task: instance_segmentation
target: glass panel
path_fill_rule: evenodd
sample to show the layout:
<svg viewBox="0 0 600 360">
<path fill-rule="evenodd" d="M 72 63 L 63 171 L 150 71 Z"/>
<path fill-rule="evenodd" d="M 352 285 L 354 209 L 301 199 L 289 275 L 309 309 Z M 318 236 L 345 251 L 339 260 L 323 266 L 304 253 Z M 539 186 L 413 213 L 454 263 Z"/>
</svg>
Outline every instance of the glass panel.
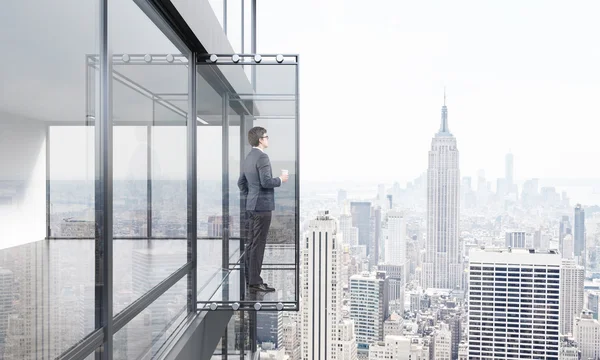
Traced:
<svg viewBox="0 0 600 360">
<path fill-rule="evenodd" d="M 243 0 L 227 0 L 227 37 L 233 49 L 234 53 L 242 53 L 242 12 Z"/>
<path fill-rule="evenodd" d="M 115 334 L 113 338 L 114 342 L 113 359 L 150 359 L 157 353 L 180 324 L 187 314 L 187 278 L 185 277 L 168 290 L 155 301 Z"/>
<path fill-rule="evenodd" d="M 0 358 L 22 358 L 53 359 L 66 350 L 80 341 L 95 329 L 94 314 L 94 240 L 43 240 L 0 250 Z"/>
<path fill-rule="evenodd" d="M 159 29 L 133 1 L 109 0 L 109 32 L 112 54 L 112 81 L 113 149 L 113 234 L 115 239 L 113 249 L 114 292 L 113 297 L 115 315 L 136 300 L 187 262 L 187 174 L 186 131 L 188 104 L 188 61 L 183 49 L 178 48 Z M 125 25 L 134 23 L 136 31 Z"/>
<path fill-rule="evenodd" d="M 240 148 L 241 137 L 240 132 L 240 116 L 234 113 L 230 108 L 229 123 L 229 204 L 230 226 L 230 239 L 239 239 L 240 235 L 240 220 L 242 216 L 240 206 L 240 192 L 238 188 L 238 181 L 240 173 L 240 161 L 241 157 Z M 243 154 L 244 158 L 247 154 Z"/>
<path fill-rule="evenodd" d="M 224 4 L 226 0 L 209 0 L 209 3 L 215 15 L 218 20 L 221 27 L 223 27 L 224 21 L 223 22 L 224 10 Z"/>
<path fill-rule="evenodd" d="M 180 268 L 187 262 L 187 240 L 183 239 L 139 239 L 137 240 L 114 240 L 114 251 L 113 270 L 114 275 L 113 284 L 113 310 L 115 315 Z"/>
<path fill-rule="evenodd" d="M 147 211 L 148 206 L 147 201 L 147 158 L 146 151 L 148 142 L 146 126 L 115 126 L 113 131 L 114 147 L 115 154 L 113 164 L 114 183 L 113 188 L 113 231 L 114 237 L 148 237 Z M 115 84 L 115 97 L 120 93 L 130 91 L 133 96 L 139 95 L 121 84 Z M 119 111 L 119 106 L 115 104 L 115 114 Z M 151 101 L 147 101 L 147 106 L 151 107 Z M 116 253 L 121 250 L 115 247 L 114 251 Z"/>
<path fill-rule="evenodd" d="M 50 237 L 85 238 L 94 238 L 94 210 L 95 206 L 94 181 L 94 126 L 49 126 L 49 171 L 50 181 L 49 185 L 50 195 Z M 73 166 L 73 163 L 81 164 L 81 166 Z"/>
<path fill-rule="evenodd" d="M 222 231 L 222 152 L 223 137 L 222 128 L 222 98 L 206 81 L 199 73 L 197 80 L 197 174 L 198 182 L 197 186 L 198 200 L 198 227 L 197 231 L 198 237 L 222 237 Z"/>
<path fill-rule="evenodd" d="M 88 57 L 99 53 L 99 5 L 97 1 L 71 2 L 59 0 L 55 2 L 41 2 L 21 1 L 4 3 L 0 16 L 0 52 L 11 55 L 0 57 L 0 207 L 0 359 L 53 359 L 88 335 L 94 328 L 94 240 L 43 240 L 48 236 L 81 237 L 93 236 L 94 222 L 94 120 L 98 118 L 97 105 L 99 92 L 96 83 L 97 71 L 88 65 Z"/>
<path fill-rule="evenodd" d="M 240 253 L 238 240 L 231 240 L 229 248 L 230 252 L 229 260 L 230 264 L 230 269 L 239 269 L 233 271 L 233 275 L 231 275 L 232 271 L 221 267 L 222 260 L 221 256 L 222 252 L 222 239 L 209 239 L 211 240 L 199 239 L 198 244 L 198 302 L 203 304 L 215 301 L 222 301 L 224 291 L 229 291 L 229 301 L 240 301 L 239 265 Z M 230 277 L 237 277 L 237 279 L 231 279 Z M 235 286 L 235 290 L 231 288 Z"/>
</svg>

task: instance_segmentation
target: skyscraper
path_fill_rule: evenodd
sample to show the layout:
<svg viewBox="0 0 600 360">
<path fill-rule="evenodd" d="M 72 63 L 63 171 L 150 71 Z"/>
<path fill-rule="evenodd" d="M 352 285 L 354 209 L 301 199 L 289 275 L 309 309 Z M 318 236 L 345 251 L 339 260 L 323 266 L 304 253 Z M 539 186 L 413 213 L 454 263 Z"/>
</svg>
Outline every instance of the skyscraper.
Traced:
<svg viewBox="0 0 600 360">
<path fill-rule="evenodd" d="M 574 253 L 575 257 L 579 259 L 581 266 L 585 258 L 586 245 L 585 222 L 585 212 L 581 205 L 582 204 L 577 204 L 574 211 Z"/>
<path fill-rule="evenodd" d="M 391 265 L 405 265 L 406 259 L 406 246 L 407 226 L 406 221 L 402 213 L 394 211 L 387 213 L 387 234 L 384 245 L 385 245 L 385 263 Z"/>
<path fill-rule="evenodd" d="M 301 309 L 302 335 L 302 359 L 309 360 L 318 360 L 335 359 L 341 345 L 338 341 L 338 328 L 341 321 L 341 302 L 342 298 L 341 279 L 341 245 L 337 240 L 337 224 L 335 219 L 329 215 L 328 211 L 321 211 L 316 219 L 310 221 L 308 234 L 302 242 L 301 295 L 303 305 Z"/>
<path fill-rule="evenodd" d="M 513 154 L 509 152 L 509 153 L 506 154 L 505 161 L 505 174 L 506 184 L 508 191 L 512 191 L 512 186 L 514 183 L 514 161 Z"/>
<path fill-rule="evenodd" d="M 448 127 L 447 108 L 444 102 L 442 109 L 442 116 L 440 129 L 433 139 L 429 153 L 427 197 L 427 249 L 425 262 L 423 266 L 423 287 L 429 287 L 454 289 L 461 288 L 463 270 L 462 259 L 459 247 L 459 196 L 460 188 L 459 155 L 456 139 L 450 132 Z"/>
<path fill-rule="evenodd" d="M 352 226 L 358 228 L 358 244 L 366 246 L 367 251 L 367 255 L 369 255 L 370 248 L 371 230 L 371 202 L 351 202 L 350 206 L 351 208 L 352 222 Z"/>
<path fill-rule="evenodd" d="M 380 206 L 376 206 L 372 211 L 372 219 L 371 223 L 372 225 L 372 233 L 371 249 L 369 250 L 370 258 L 370 265 L 374 266 L 378 264 L 380 259 L 381 233 L 382 211 Z"/>
<path fill-rule="evenodd" d="M 562 244 L 561 252 L 563 260 L 564 259 L 573 259 L 574 257 L 574 243 L 573 236 L 570 234 L 566 234 L 563 239 Z"/>
<path fill-rule="evenodd" d="M 470 251 L 468 302 L 469 306 L 468 323 L 469 359 L 513 358 L 558 359 L 559 353 L 559 317 L 560 313 L 559 296 L 561 258 L 555 251 L 543 252 L 521 249 L 474 249 Z"/>
<path fill-rule="evenodd" d="M 362 274 L 352 276 L 350 282 L 350 289 L 351 305 L 350 314 L 355 323 L 355 331 L 359 354 L 368 354 L 369 345 L 377 341 L 382 341 L 384 338 L 384 321 L 389 316 L 388 307 L 388 296 L 387 291 L 388 287 L 386 273 L 379 271 L 376 273 L 363 272 Z"/>
<path fill-rule="evenodd" d="M 561 315 L 560 329 L 562 335 L 573 334 L 573 329 L 575 318 L 579 317 L 583 308 L 584 300 L 584 268 L 580 266 L 573 260 L 567 260 L 563 259 L 561 269 L 560 293 Z"/>
<path fill-rule="evenodd" d="M 339 224 L 338 233 L 342 235 L 342 241 L 346 244 L 350 246 L 354 246 L 358 245 L 358 229 L 352 225 L 352 216 L 348 214 L 342 213 L 339 218 Z"/>
<path fill-rule="evenodd" d="M 566 235 L 572 233 L 572 227 L 569 218 L 569 216 L 563 215 L 561 219 L 559 226 L 559 248 L 562 249 L 563 245 L 563 240 Z"/>
<path fill-rule="evenodd" d="M 508 248 L 525 248 L 525 235 L 526 235 L 524 231 L 510 231 L 505 233 L 505 246 Z"/>
</svg>

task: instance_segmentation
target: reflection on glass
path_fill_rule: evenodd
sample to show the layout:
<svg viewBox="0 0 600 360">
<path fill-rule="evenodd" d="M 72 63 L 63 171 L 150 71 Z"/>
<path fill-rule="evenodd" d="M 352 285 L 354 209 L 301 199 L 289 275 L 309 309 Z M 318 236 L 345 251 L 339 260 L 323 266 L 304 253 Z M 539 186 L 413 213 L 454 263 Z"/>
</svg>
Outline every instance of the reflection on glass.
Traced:
<svg viewBox="0 0 600 360">
<path fill-rule="evenodd" d="M 114 250 L 113 271 L 115 275 L 113 281 L 113 307 L 115 315 L 150 290 L 184 265 L 187 261 L 187 241 L 183 239 L 172 240 L 166 239 L 156 239 L 152 240 L 114 240 Z"/>
<path fill-rule="evenodd" d="M 42 240 L 6 249 L 0 250 L 0 358 L 53 359 L 80 341 L 95 328 L 94 315 L 94 297 L 95 293 L 94 270 L 94 240 Z"/>
<path fill-rule="evenodd" d="M 97 71 L 87 66 L 87 57 L 98 53 L 99 5 L 97 1 L 72 2 L 60 1 L 39 3 L 20 1 L 3 4 L 0 26 L 0 50 L 5 56 L 0 57 L 0 229 L 0 359 L 53 359 L 94 331 L 94 242 L 90 240 L 44 240 L 47 236 L 74 237 L 90 236 L 93 232 L 94 190 L 93 186 L 94 162 L 94 122 L 98 115 L 96 108 L 99 91 L 94 85 Z M 50 55 L 40 61 L 40 54 Z"/>
<path fill-rule="evenodd" d="M 112 0 L 109 7 L 110 34 L 112 58 L 113 172 L 113 266 L 114 280 L 113 308 L 115 315 L 187 263 L 187 195 L 186 133 L 188 102 L 188 78 L 187 57 L 158 28 L 133 1 Z M 122 25 L 135 23 L 136 32 Z"/>
<path fill-rule="evenodd" d="M 187 314 L 187 279 L 183 278 L 155 301 L 115 334 L 113 338 L 113 359 L 141 359 L 152 358 L 160 349 L 169 337 L 180 324 Z"/>
</svg>

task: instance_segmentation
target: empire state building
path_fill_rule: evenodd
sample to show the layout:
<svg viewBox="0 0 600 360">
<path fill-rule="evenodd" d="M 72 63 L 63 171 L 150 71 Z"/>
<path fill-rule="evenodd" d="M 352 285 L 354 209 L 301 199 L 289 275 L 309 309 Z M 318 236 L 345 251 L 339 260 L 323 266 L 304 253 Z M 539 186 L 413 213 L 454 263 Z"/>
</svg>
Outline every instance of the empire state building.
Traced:
<svg viewBox="0 0 600 360">
<path fill-rule="evenodd" d="M 422 273 L 422 285 L 426 288 L 440 288 L 451 289 L 462 288 L 463 265 L 459 244 L 459 202 L 460 186 L 459 155 L 456 139 L 449 130 L 448 123 L 448 113 L 444 95 L 444 104 L 442 109 L 440 130 L 435 134 L 432 140 L 428 161 L 427 212 L 427 226 L 426 255 Z"/>
</svg>

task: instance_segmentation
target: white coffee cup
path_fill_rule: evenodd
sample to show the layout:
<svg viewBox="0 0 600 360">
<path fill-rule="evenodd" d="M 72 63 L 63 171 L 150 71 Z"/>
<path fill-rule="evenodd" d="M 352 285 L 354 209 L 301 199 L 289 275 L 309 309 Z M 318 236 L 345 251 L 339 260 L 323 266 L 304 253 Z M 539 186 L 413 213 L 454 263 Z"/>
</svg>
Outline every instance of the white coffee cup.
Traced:
<svg viewBox="0 0 600 360">
<path fill-rule="evenodd" d="M 289 171 L 284 169 L 281 170 L 283 176 L 284 175 L 288 175 L 289 173 Z"/>
</svg>

